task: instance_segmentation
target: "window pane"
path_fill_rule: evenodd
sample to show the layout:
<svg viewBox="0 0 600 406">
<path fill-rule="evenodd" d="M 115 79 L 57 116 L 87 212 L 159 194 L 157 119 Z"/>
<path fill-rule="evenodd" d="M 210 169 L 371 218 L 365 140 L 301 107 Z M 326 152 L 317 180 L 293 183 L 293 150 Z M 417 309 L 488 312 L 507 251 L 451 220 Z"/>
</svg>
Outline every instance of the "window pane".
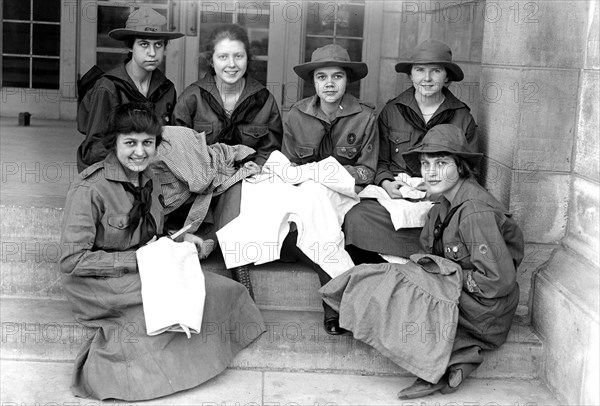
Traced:
<svg viewBox="0 0 600 406">
<path fill-rule="evenodd" d="M 119 64 L 124 62 L 126 58 L 126 54 L 115 53 L 101 52 L 97 52 L 97 58 L 96 63 L 102 70 L 106 72 L 114 68 Z"/>
<path fill-rule="evenodd" d="M 351 61 L 362 61 L 362 40 L 359 40 L 339 38 L 335 39 L 335 43 L 346 49 L 348 51 Z"/>
<path fill-rule="evenodd" d="M 3 53 L 24 54 L 30 54 L 30 48 L 29 44 L 30 34 L 30 23 L 13 23 L 3 22 Z"/>
<path fill-rule="evenodd" d="M 336 36 L 343 36 L 362 37 L 363 33 L 364 19 L 364 6 L 356 5 L 343 4 L 339 6 L 336 21 L 337 25 L 336 30 Z"/>
<path fill-rule="evenodd" d="M 260 61 L 254 60 L 251 64 L 248 70 L 248 74 L 262 84 L 266 86 L 267 82 L 267 69 L 268 61 Z"/>
<path fill-rule="evenodd" d="M 30 21 L 30 0 L 3 0 L 3 19 L 25 20 Z"/>
<path fill-rule="evenodd" d="M 11 57 L 4 56 L 2 70 L 3 77 L 2 86 L 11 87 L 29 87 L 29 58 Z"/>
<path fill-rule="evenodd" d="M 56 22 L 60 22 L 60 18 L 61 4 L 60 0 L 34 0 L 33 7 L 33 20 L 40 21 Z"/>
<path fill-rule="evenodd" d="M 130 13 L 129 7 L 114 7 L 98 6 L 97 42 L 97 46 L 100 47 L 121 48 L 125 47 L 124 43 L 113 39 L 108 36 L 109 31 L 118 28 L 124 28 L 127 18 Z"/>
<path fill-rule="evenodd" d="M 40 24 L 33 24 L 33 54 L 35 55 L 60 56 L 60 28 L 58 25 Z"/>
<path fill-rule="evenodd" d="M 59 79 L 60 61 L 57 59 L 49 59 L 33 58 L 33 71 L 32 88 L 55 89 L 59 89 Z"/>
<path fill-rule="evenodd" d="M 331 1 L 322 3 L 318 2 L 309 2 L 307 12 L 307 35 L 327 35 L 332 36 L 334 33 L 334 26 L 336 11 L 336 4 Z"/>
</svg>

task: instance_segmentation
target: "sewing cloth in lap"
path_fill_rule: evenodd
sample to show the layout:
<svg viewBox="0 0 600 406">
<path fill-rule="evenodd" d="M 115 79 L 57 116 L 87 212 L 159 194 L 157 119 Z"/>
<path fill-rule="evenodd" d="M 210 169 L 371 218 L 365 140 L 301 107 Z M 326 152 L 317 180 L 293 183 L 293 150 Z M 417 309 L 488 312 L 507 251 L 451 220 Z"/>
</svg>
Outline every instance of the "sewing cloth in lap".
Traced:
<svg viewBox="0 0 600 406">
<path fill-rule="evenodd" d="M 373 185 L 369 185 L 358 194 L 361 199 L 370 198 L 374 198 L 389 212 L 392 223 L 395 229 L 423 227 L 427 218 L 427 215 L 433 204 L 431 201 L 422 201 L 414 202 L 403 199 L 392 199 L 385 190 L 381 187 Z M 409 187 L 401 190 L 404 197 L 412 198 L 412 193 L 417 192 L 422 193 L 418 191 L 411 191 Z"/>
<path fill-rule="evenodd" d="M 297 246 L 314 262 L 322 267 L 324 271 L 333 277 L 342 273 L 354 265 L 349 255 L 344 249 L 345 243 L 341 227 L 345 215 L 359 200 L 354 191 L 354 179 L 333 157 L 314 163 L 295 167 L 277 150 L 270 157 L 263 167 L 263 172 L 255 178 L 249 178 L 242 183 L 242 195 L 240 215 L 216 233 L 218 238 L 227 268 L 232 268 L 250 263 L 259 264 L 279 260 L 281 246 L 290 229 L 290 223 L 294 221 L 298 230 Z"/>
<path fill-rule="evenodd" d="M 163 141 L 157 150 L 157 156 L 151 165 L 152 170 L 160 181 L 164 199 L 165 214 L 169 214 L 185 203 L 190 197 L 196 196 L 184 225 L 194 224 L 187 232 L 195 232 L 207 213 L 212 197 L 221 194 L 237 182 L 246 177 L 255 174 L 255 170 L 244 167 L 236 169 L 235 162 L 241 161 L 255 152 L 252 148 L 242 145 L 231 146 L 219 143 L 207 145 L 205 135 L 187 127 L 175 126 L 164 126 L 163 131 Z"/>
<path fill-rule="evenodd" d="M 199 261 L 196 246 L 190 242 L 177 243 L 167 237 L 162 237 L 156 241 L 142 247 L 137 250 L 136 254 L 141 281 L 141 290 L 147 333 L 150 337 L 167 331 L 176 332 L 184 332 L 190 338 L 190 333 L 200 333 L 202 323 L 206 292 L 204 276 Z"/>
<path fill-rule="evenodd" d="M 370 345 L 404 369 L 429 382 L 438 382 L 446 371 L 456 337 L 459 312 L 458 304 L 462 289 L 462 271 L 459 265 L 444 258 L 431 255 L 411 255 L 411 260 L 404 264 L 365 264 L 357 266 L 335 278 L 320 289 L 324 301 L 340 314 L 340 326 L 353 332 L 354 338 Z"/>
</svg>

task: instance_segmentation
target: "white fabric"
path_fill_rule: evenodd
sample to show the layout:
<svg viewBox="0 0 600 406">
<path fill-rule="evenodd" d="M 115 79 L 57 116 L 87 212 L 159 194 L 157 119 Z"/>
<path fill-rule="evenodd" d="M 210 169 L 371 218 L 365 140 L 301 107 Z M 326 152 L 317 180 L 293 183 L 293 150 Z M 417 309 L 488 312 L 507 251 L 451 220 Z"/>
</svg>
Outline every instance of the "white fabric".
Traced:
<svg viewBox="0 0 600 406">
<path fill-rule="evenodd" d="M 242 186 L 242 196 L 239 216 L 216 233 L 218 238 L 227 268 L 232 268 L 250 263 L 259 264 L 279 260 L 282 242 L 290 230 L 290 222 L 296 223 L 298 231 L 297 245 L 309 258 L 322 267 L 325 272 L 334 277 L 355 266 L 345 248 L 344 237 L 341 227 L 345 215 L 359 200 L 354 190 L 354 179 L 335 158 L 331 157 L 318 162 L 294 167 L 281 152 L 275 150 L 263 167 L 263 171 L 260 175 L 244 180 Z"/>
<path fill-rule="evenodd" d="M 415 187 L 423 183 L 423 178 L 414 178 L 404 177 L 400 179 L 411 186 L 401 186 L 400 191 L 403 197 L 402 199 L 394 199 L 381 187 L 373 185 L 369 185 L 359 193 L 359 198 L 374 198 L 389 212 L 392 223 L 395 229 L 408 228 L 423 227 L 427 219 L 427 215 L 433 204 L 431 201 L 420 201 L 416 202 L 405 200 L 406 198 L 413 199 L 420 199 L 425 197 L 425 193 L 415 189 Z"/>
<path fill-rule="evenodd" d="M 190 242 L 177 243 L 167 237 L 162 237 L 156 241 L 139 248 L 136 253 L 138 265 L 142 286 L 141 290 L 147 334 L 151 336 L 167 331 L 178 332 L 184 332 L 189 339 L 192 333 L 198 334 L 201 330 L 206 292 L 204 276 L 200 264 L 196 246 Z"/>
</svg>

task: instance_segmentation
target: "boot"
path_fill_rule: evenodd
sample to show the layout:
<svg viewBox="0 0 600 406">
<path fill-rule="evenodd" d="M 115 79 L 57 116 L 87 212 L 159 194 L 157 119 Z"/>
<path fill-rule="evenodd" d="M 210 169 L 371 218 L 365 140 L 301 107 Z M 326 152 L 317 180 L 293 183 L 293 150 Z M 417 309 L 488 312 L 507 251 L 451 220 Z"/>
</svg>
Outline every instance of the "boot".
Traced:
<svg viewBox="0 0 600 406">
<path fill-rule="evenodd" d="M 240 283 L 245 286 L 249 293 L 249 294 L 253 301 L 255 301 L 255 299 L 251 282 L 249 270 L 248 266 L 242 266 L 231 269 L 232 277 L 233 280 Z"/>
<path fill-rule="evenodd" d="M 440 391 L 443 394 L 449 394 L 455 392 L 462 383 L 480 364 L 476 363 L 459 363 L 453 365 L 449 367 L 448 372 L 448 385 Z"/>
</svg>

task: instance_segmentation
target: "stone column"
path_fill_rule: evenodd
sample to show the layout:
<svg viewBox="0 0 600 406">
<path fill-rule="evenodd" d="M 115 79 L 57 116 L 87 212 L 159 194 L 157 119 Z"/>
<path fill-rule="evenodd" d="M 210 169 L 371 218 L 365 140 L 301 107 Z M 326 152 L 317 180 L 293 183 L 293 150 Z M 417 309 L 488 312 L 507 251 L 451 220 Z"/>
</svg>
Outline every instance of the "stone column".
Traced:
<svg viewBox="0 0 600 406">
<path fill-rule="evenodd" d="M 528 244 L 524 263 L 518 272 L 530 272 L 535 269 L 532 320 L 545 345 L 546 357 L 544 376 L 547 382 L 563 401 L 573 404 L 598 404 L 597 382 L 598 378 L 598 236 L 599 225 L 598 120 L 599 111 L 598 2 L 585 0 L 569 1 L 502 1 L 486 1 L 484 13 L 484 31 L 480 88 L 479 122 L 486 156 L 485 173 L 486 187 L 512 211 L 521 226 Z"/>
</svg>

